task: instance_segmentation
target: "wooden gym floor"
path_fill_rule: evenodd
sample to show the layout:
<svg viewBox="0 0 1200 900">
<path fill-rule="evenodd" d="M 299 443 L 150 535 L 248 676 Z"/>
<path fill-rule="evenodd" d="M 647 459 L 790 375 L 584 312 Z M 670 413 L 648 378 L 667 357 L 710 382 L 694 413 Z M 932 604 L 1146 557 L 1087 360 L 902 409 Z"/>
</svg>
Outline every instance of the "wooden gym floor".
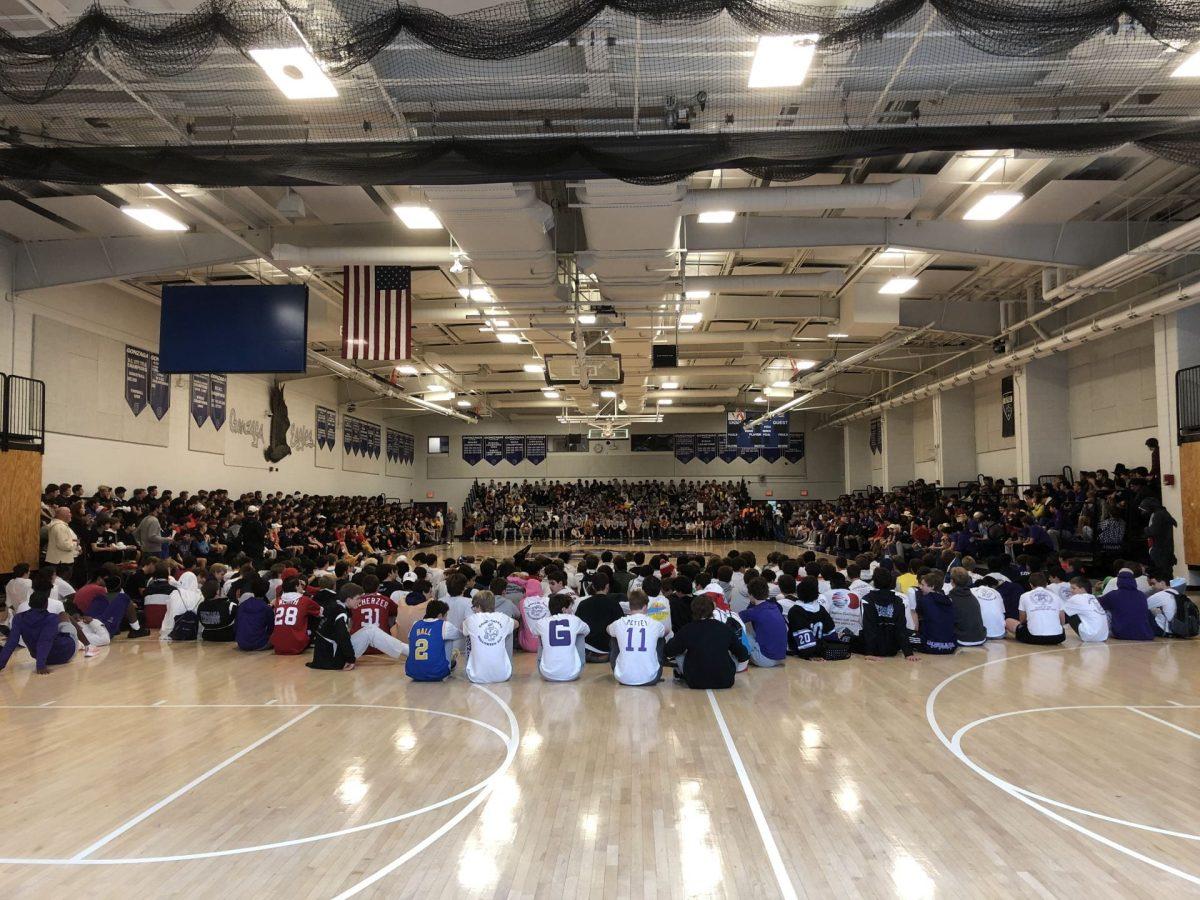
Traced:
<svg viewBox="0 0 1200 900">
<path fill-rule="evenodd" d="M 537 677 L 532 655 L 519 655 L 512 681 L 484 688 L 457 677 L 444 684 L 412 684 L 397 663 L 375 656 L 350 673 L 313 672 L 298 658 L 243 654 L 223 645 L 172 645 L 121 639 L 94 660 L 80 658 L 40 678 L 23 652 L 0 677 L 0 783 L 6 788 L 0 832 L 0 890 L 6 898 L 86 897 L 703 897 L 1154 897 L 1200 895 L 1199 827 L 1193 788 L 1200 783 L 1200 641 L 1035 648 L 1002 642 L 937 659 L 810 663 L 790 660 L 783 669 L 749 671 L 730 692 L 689 691 L 669 682 L 640 690 L 614 685 L 607 666 L 589 666 L 576 684 L 546 684 Z"/>
</svg>

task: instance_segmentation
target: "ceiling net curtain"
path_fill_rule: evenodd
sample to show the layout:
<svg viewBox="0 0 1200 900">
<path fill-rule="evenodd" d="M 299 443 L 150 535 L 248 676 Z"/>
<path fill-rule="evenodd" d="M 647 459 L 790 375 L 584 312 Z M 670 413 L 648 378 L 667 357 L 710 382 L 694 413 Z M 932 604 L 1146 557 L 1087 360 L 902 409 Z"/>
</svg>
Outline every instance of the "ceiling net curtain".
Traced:
<svg viewBox="0 0 1200 900">
<path fill-rule="evenodd" d="M 1200 163 L 1193 113 L 1200 101 L 1200 79 L 1172 78 L 1170 73 L 1200 37 L 1200 3 L 1162 0 L 1144 2 L 913 0 L 839 6 L 753 0 L 630 0 L 614 3 L 561 0 L 499 4 L 454 17 L 409 5 L 322 0 L 305 6 L 228 0 L 206 3 L 183 15 L 99 6 L 56 28 L 0 33 L 0 176 L 74 182 L 163 180 L 203 184 L 424 183 L 526 179 L 537 162 L 552 177 L 610 176 L 645 183 L 669 181 L 706 168 L 737 167 L 772 180 L 798 179 L 841 159 L 894 153 L 1007 147 L 1066 152 L 1099 149 L 1131 141 L 1178 162 Z M 252 50 L 306 46 L 336 87 L 336 98 L 288 101 L 251 58 Z M 808 69 L 799 84 L 750 88 L 749 76 L 762 35 L 812 36 L 816 42 Z"/>
</svg>

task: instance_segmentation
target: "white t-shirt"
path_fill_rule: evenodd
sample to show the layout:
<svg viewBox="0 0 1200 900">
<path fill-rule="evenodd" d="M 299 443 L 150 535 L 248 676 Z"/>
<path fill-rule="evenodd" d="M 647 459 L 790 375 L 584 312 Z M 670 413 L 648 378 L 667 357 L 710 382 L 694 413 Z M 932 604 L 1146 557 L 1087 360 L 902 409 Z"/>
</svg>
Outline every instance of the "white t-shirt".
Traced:
<svg viewBox="0 0 1200 900">
<path fill-rule="evenodd" d="M 65 609 L 64 603 L 52 595 L 47 598 L 47 611 L 52 614 L 57 615 L 63 613 Z M 30 609 L 29 599 L 27 596 L 17 607 L 15 611 L 18 614 L 26 611 Z"/>
<path fill-rule="evenodd" d="M 910 632 L 916 633 L 918 629 L 915 619 L 919 589 L 915 587 L 909 589 L 903 593 L 904 606 L 906 621 L 906 626 Z"/>
<path fill-rule="evenodd" d="M 1109 622 L 1106 612 L 1092 594 L 1073 594 L 1063 602 L 1064 612 L 1069 616 L 1080 616 L 1078 631 L 1080 639 L 1086 642 L 1101 642 L 1107 640 L 1109 633 Z"/>
<path fill-rule="evenodd" d="M 469 680 L 478 683 L 506 682 L 512 675 L 512 663 L 509 650 L 511 645 L 508 639 L 517 625 L 514 619 L 502 613 L 492 612 L 476 612 L 466 618 L 462 630 L 471 642 L 466 670 Z"/>
<path fill-rule="evenodd" d="M 649 617 L 659 622 L 664 628 L 664 637 L 669 639 L 672 635 L 670 604 L 668 599 L 661 594 L 648 598 L 646 613 Z"/>
<path fill-rule="evenodd" d="M 1004 638 L 1006 633 L 1005 610 L 1002 595 L 993 588 L 983 585 L 971 588 L 972 593 L 980 604 L 981 616 L 986 631 L 986 635 L 990 639 Z"/>
<path fill-rule="evenodd" d="M 534 625 L 534 630 L 540 641 L 539 670 L 543 677 L 551 681 L 572 681 L 580 675 L 583 665 L 578 651 L 577 640 L 589 633 L 589 626 L 575 615 L 566 612 L 540 619 Z"/>
<path fill-rule="evenodd" d="M 1047 585 L 1047 589 L 1055 593 L 1059 596 L 1061 601 L 1065 604 L 1072 595 L 1072 589 L 1069 582 L 1063 582 L 1051 583 Z"/>
<path fill-rule="evenodd" d="M 658 641 L 666 633 L 662 623 L 641 612 L 622 617 L 608 627 L 608 634 L 618 642 L 618 654 L 614 669 L 615 676 L 620 683 L 628 685 L 642 685 L 652 682 L 659 676 L 661 668 L 658 653 Z"/>
<path fill-rule="evenodd" d="M 871 585 L 860 577 L 849 583 L 849 590 L 860 598 L 864 597 L 868 593 L 872 590 Z"/>
<path fill-rule="evenodd" d="M 50 599 L 60 601 L 73 596 L 76 592 L 69 582 L 57 576 L 55 576 L 49 595 Z"/>
<path fill-rule="evenodd" d="M 463 623 L 473 612 L 471 601 L 467 596 L 454 596 L 445 598 L 448 607 L 447 621 L 463 632 Z"/>
<path fill-rule="evenodd" d="M 856 635 L 860 633 L 862 628 L 862 609 L 860 596 L 842 588 L 831 589 L 828 596 L 827 607 L 837 629 L 847 629 L 852 633 Z"/>
<path fill-rule="evenodd" d="M 1177 610 L 1177 595 L 1168 588 L 1155 593 L 1148 597 L 1147 604 L 1157 626 L 1165 635 L 1170 633 L 1170 623 L 1175 617 Z"/>
<path fill-rule="evenodd" d="M 1045 636 L 1061 634 L 1063 630 L 1059 617 L 1062 606 L 1062 601 L 1058 594 L 1047 589 L 1039 587 L 1023 594 L 1020 599 L 1018 609 L 1026 613 L 1026 624 L 1030 635 Z"/>
</svg>

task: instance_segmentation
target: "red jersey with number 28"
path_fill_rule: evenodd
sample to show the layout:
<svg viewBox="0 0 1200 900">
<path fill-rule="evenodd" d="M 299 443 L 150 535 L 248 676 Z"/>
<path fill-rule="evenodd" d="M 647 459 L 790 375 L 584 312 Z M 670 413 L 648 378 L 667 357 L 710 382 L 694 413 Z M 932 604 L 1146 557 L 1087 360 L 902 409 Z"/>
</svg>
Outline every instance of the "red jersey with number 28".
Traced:
<svg viewBox="0 0 1200 900">
<path fill-rule="evenodd" d="M 285 655 L 294 655 L 302 653 L 307 647 L 309 642 L 308 626 L 310 617 L 321 615 L 321 607 L 314 599 L 305 595 L 288 593 L 276 602 L 274 613 L 275 623 L 270 640 L 276 654 Z"/>
</svg>

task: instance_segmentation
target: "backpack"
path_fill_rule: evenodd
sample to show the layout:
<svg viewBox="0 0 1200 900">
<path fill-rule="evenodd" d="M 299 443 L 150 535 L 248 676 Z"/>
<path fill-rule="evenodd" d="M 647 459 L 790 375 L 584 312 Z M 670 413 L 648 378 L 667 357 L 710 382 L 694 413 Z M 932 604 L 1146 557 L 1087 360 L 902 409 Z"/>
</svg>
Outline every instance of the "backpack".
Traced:
<svg viewBox="0 0 1200 900">
<path fill-rule="evenodd" d="M 1200 635 L 1200 611 L 1194 601 L 1184 594 L 1178 594 L 1177 599 L 1177 605 L 1175 617 L 1169 622 L 1169 634 L 1174 637 L 1189 638 Z"/>
<path fill-rule="evenodd" d="M 188 610 L 175 616 L 172 629 L 169 636 L 172 641 L 193 641 L 198 638 L 199 620 L 196 610 Z"/>
</svg>

